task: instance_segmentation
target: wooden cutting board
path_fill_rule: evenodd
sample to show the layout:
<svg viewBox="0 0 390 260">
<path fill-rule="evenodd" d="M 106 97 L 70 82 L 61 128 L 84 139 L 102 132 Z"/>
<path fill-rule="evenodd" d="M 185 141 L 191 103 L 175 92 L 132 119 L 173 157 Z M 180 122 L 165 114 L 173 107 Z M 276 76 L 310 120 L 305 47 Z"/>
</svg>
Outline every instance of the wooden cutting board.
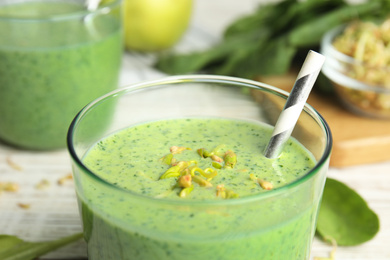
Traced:
<svg viewBox="0 0 390 260">
<path fill-rule="evenodd" d="M 330 166 L 337 167 L 342 167 L 355 165 L 372 163 L 390 160 L 390 120 L 379 119 L 375 119 L 359 116 L 346 110 L 335 96 L 328 96 L 312 91 L 307 102 L 319 112 L 324 118 L 328 124 L 331 130 L 333 138 L 333 148 L 330 162 Z M 289 92 L 294 83 L 297 73 L 291 73 L 283 77 L 259 77 L 257 80 L 285 90 Z"/>
</svg>

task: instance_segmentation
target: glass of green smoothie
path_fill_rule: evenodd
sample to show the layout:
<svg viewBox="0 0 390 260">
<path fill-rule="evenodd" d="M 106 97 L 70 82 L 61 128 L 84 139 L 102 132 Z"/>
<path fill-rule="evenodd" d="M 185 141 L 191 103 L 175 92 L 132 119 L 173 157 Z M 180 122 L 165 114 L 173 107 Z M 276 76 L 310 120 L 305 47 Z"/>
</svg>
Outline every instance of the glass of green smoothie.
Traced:
<svg viewBox="0 0 390 260">
<path fill-rule="evenodd" d="M 113 91 L 95 100 L 82 109 L 73 121 L 68 132 L 68 147 L 73 163 L 74 178 L 89 259 L 165 259 L 209 260 L 218 259 L 304 260 L 309 258 L 318 210 L 326 177 L 332 144 L 331 134 L 326 122 L 312 107 L 306 105 L 290 138 L 277 158 L 267 159 L 263 153 L 271 136 L 273 127 L 286 101 L 287 93 L 274 87 L 259 82 L 231 77 L 207 75 L 168 76 L 163 79 L 136 84 Z M 113 116 L 102 127 L 94 127 L 98 118 L 109 111 Z"/>
<path fill-rule="evenodd" d="M 36 150 L 66 148 L 66 135 L 68 127 L 74 116 L 85 104 L 117 87 L 122 53 L 122 35 L 120 11 L 121 5 L 120 0 L 114 0 L 91 11 L 87 10 L 84 0 L 69 1 L 65 0 L 34 0 L 16 1 L 0 0 L 0 141 L 18 147 Z"/>
</svg>

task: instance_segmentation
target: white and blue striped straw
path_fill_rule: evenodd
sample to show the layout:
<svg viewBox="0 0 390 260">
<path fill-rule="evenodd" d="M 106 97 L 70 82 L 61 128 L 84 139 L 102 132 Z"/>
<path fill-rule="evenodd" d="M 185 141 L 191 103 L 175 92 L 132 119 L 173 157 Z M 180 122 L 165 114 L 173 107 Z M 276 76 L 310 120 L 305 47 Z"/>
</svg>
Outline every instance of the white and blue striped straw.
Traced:
<svg viewBox="0 0 390 260">
<path fill-rule="evenodd" d="M 309 95 L 325 60 L 324 56 L 311 50 L 308 53 L 306 58 L 294 84 L 293 88 L 279 117 L 276 123 L 270 140 L 264 154 L 268 158 L 275 158 L 279 156 L 285 143 L 289 138 L 301 113 Z"/>
</svg>

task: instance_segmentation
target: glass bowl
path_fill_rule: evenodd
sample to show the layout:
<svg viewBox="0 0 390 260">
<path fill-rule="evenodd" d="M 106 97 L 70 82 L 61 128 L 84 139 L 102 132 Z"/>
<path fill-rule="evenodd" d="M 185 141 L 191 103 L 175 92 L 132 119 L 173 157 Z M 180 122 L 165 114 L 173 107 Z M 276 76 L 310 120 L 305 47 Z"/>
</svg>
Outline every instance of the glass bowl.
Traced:
<svg viewBox="0 0 390 260">
<path fill-rule="evenodd" d="M 321 44 L 321 53 L 326 56 L 326 61 L 322 69 L 323 74 L 330 80 L 334 87 L 334 89 L 342 104 L 350 111 L 358 115 L 376 118 L 390 119 L 390 67 L 384 67 L 374 68 L 365 63 L 361 62 L 350 56 L 346 55 L 335 48 L 333 44 L 335 38 L 343 32 L 347 25 L 342 25 L 331 30 L 324 34 Z M 382 82 L 380 83 L 371 83 L 373 82 Z"/>
</svg>

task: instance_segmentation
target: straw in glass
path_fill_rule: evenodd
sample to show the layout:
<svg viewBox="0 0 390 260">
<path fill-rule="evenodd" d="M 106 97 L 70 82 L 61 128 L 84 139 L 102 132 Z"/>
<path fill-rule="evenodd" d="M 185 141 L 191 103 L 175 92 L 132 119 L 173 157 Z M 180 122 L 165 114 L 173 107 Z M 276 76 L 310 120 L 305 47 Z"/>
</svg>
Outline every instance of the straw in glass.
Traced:
<svg viewBox="0 0 390 260">
<path fill-rule="evenodd" d="M 101 1 L 102 0 L 87 0 L 86 2 L 86 6 L 89 11 L 95 11 L 98 7 Z"/>
<path fill-rule="evenodd" d="M 300 115 L 308 97 L 325 60 L 324 56 L 311 50 L 308 53 L 295 82 L 293 88 L 279 117 L 274 128 L 273 132 L 267 147 L 264 153 L 265 157 L 270 158 L 275 158 L 279 156 L 285 143 L 290 136 Z"/>
<path fill-rule="evenodd" d="M 93 23 L 94 14 L 93 13 L 86 15 L 83 19 L 83 21 L 88 29 L 89 33 L 95 38 L 98 39 L 99 35 L 99 34 L 95 27 Z M 98 8 L 101 1 L 102 0 L 87 0 L 85 4 L 88 11 L 93 12 Z"/>
</svg>

